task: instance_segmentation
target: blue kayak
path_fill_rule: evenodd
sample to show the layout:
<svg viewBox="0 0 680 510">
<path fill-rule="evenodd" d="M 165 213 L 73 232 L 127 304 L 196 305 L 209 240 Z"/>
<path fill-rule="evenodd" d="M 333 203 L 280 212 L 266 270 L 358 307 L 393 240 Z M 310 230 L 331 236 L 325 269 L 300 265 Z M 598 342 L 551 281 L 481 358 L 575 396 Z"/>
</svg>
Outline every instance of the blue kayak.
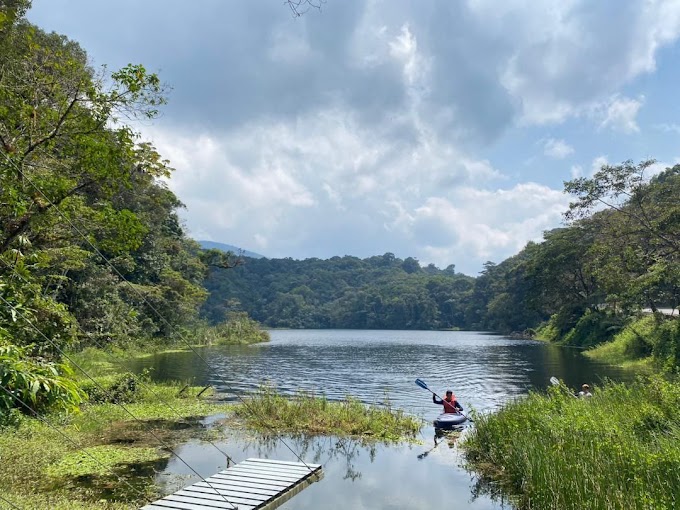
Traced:
<svg viewBox="0 0 680 510">
<path fill-rule="evenodd" d="M 467 420 L 467 416 L 461 413 L 456 414 L 452 413 L 446 413 L 440 415 L 435 419 L 433 423 L 435 428 L 444 429 L 449 429 L 456 426 L 463 424 Z"/>
</svg>

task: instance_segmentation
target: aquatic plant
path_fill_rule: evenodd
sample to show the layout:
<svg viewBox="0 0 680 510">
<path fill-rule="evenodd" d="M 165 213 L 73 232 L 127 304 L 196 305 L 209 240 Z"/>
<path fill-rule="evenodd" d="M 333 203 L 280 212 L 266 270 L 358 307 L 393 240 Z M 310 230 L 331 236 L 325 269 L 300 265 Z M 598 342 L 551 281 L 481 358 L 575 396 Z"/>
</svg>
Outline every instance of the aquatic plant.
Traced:
<svg viewBox="0 0 680 510">
<path fill-rule="evenodd" d="M 476 427 L 463 443 L 469 465 L 484 476 L 500 483 L 507 493 L 515 497 L 518 508 L 558 508 L 563 509 L 604 508 L 674 508 L 680 505 L 680 383 L 668 381 L 656 376 L 629 385 L 608 383 L 602 389 L 596 388 L 591 399 L 577 399 L 565 386 L 551 387 L 547 394 L 532 393 L 528 396 L 509 403 L 496 413 L 476 416 Z"/>
<path fill-rule="evenodd" d="M 348 395 L 343 401 L 329 401 L 325 396 L 301 391 L 288 398 L 277 393 L 275 387 L 263 385 L 253 394 L 247 398 L 244 404 L 236 408 L 236 415 L 245 420 L 248 426 L 262 431 L 273 430 L 280 432 L 304 432 L 314 434 L 326 434 L 359 436 L 386 441 L 396 441 L 407 438 L 413 438 L 422 427 L 422 420 L 394 408 L 387 402 L 383 405 L 366 405 L 355 398 Z"/>
</svg>

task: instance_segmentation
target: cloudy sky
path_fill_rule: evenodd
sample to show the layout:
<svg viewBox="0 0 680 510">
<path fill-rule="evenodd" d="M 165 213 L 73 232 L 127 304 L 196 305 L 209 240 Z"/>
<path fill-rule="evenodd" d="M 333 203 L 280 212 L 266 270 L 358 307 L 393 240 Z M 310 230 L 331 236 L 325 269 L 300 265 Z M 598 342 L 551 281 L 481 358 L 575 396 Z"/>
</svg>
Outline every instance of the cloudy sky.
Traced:
<svg viewBox="0 0 680 510">
<path fill-rule="evenodd" d="M 29 18 L 44 29 L 56 31 L 82 43 L 95 65 L 107 64 L 110 69 L 141 62 L 173 88 L 162 117 L 140 128 L 177 170 L 170 185 L 187 206 L 183 216 L 192 236 L 232 244 L 272 257 L 327 258 L 336 255 L 370 256 L 388 252 L 444 267 L 453 263 L 459 271 L 475 275 L 486 260 L 499 262 L 559 224 L 569 198 L 562 193 L 563 180 L 592 173 L 600 164 L 653 157 L 663 164 L 673 164 L 680 156 L 680 103 L 677 98 L 680 75 L 680 0 L 541 0 L 427 0 L 327 0 L 322 9 L 295 18 L 281 0 L 119 0 L 112 2 L 85 0 L 35 0 Z"/>
</svg>

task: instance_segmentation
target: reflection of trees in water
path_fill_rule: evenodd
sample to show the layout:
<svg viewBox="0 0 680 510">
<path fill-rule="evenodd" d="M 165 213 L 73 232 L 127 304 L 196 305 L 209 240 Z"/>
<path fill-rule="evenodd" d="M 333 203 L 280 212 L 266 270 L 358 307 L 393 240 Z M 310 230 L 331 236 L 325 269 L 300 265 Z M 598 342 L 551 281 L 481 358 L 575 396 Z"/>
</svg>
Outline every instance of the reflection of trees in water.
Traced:
<svg viewBox="0 0 680 510">
<path fill-rule="evenodd" d="M 366 453 L 372 463 L 375 459 L 377 452 L 376 444 L 367 442 L 357 438 L 329 436 L 313 436 L 301 434 L 293 436 L 288 436 L 284 438 L 289 447 L 301 458 L 309 458 L 311 463 L 320 464 L 324 467 L 331 460 L 344 460 L 346 471 L 343 479 L 357 480 L 362 476 L 355 463 L 362 453 Z M 265 434 L 259 434 L 246 441 L 249 447 L 254 449 L 258 456 L 266 457 L 281 448 L 281 436 Z"/>
</svg>

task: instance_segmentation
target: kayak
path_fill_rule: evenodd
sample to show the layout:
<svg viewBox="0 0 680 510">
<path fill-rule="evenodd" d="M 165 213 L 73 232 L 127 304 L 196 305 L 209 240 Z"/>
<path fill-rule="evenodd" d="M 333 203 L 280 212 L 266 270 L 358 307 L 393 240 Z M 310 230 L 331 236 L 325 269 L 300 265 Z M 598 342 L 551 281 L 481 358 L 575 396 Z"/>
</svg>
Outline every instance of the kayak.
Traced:
<svg viewBox="0 0 680 510">
<path fill-rule="evenodd" d="M 457 414 L 449 413 L 439 415 L 433 422 L 435 428 L 444 429 L 449 429 L 456 426 L 463 424 L 467 420 L 467 416 L 461 413 Z"/>
</svg>

